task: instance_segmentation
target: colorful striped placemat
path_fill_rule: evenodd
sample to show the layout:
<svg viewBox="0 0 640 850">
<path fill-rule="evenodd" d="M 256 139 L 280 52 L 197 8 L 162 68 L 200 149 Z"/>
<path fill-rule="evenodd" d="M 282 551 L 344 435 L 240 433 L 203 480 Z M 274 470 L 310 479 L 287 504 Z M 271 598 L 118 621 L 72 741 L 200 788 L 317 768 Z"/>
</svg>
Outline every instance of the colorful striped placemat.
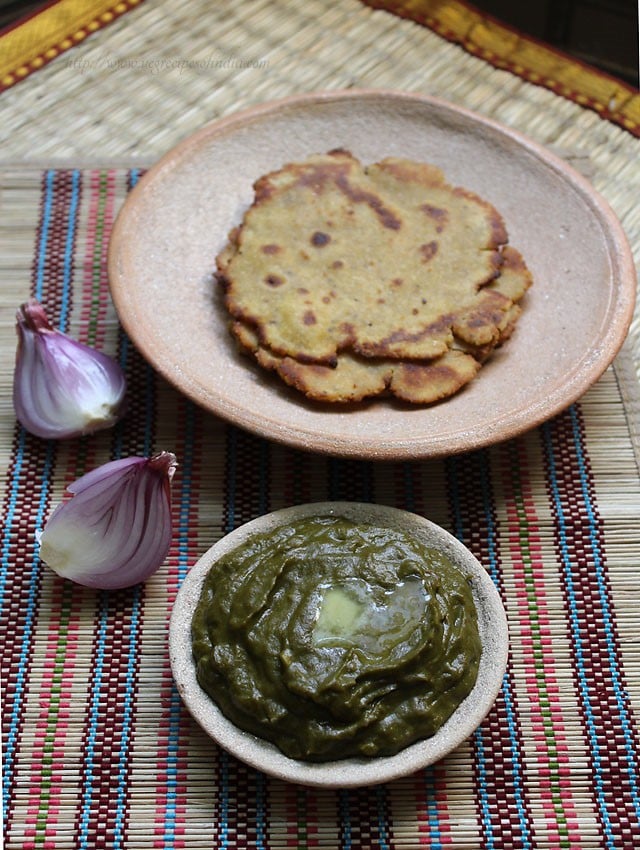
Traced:
<svg viewBox="0 0 640 850">
<path fill-rule="evenodd" d="M 316 456 L 259 439 L 205 413 L 168 386 L 140 356 L 120 328 L 108 294 L 104 259 L 114 215 L 140 173 L 133 168 L 39 169 L 25 167 L 6 174 L 3 189 L 2 237 L 11 241 L 2 278 L 4 308 L 37 295 L 60 328 L 117 356 L 129 377 L 131 406 L 125 419 L 110 432 L 61 443 L 38 440 L 14 424 L 10 398 L 10 369 L 6 369 L 0 408 L 4 477 L 3 500 L 0 643 L 2 682 L 4 837 L 6 848 L 332 848 L 612 848 L 634 848 L 640 840 L 640 768 L 638 750 L 640 599 L 638 592 L 640 474 L 634 441 L 638 410 L 633 381 L 627 382 L 626 351 L 582 399 L 555 419 L 517 439 L 477 452 L 427 462 L 373 463 Z M 171 679 L 166 630 L 172 603 L 186 571 L 213 542 L 238 525 L 274 508 L 329 499 L 372 501 L 413 510 L 446 527 L 471 548 L 492 576 L 507 609 L 511 636 L 510 660 L 497 703 L 475 734 L 439 764 L 389 784 L 354 790 L 317 790 L 276 781 L 240 763 L 213 744 L 187 715 Z M 38 561 L 35 534 L 72 480 L 106 460 L 163 449 L 176 452 L 180 464 L 173 486 L 174 541 L 167 562 L 145 585 L 113 593 L 89 591 L 59 579 Z M 9 320 L 0 329 L 0 347 L 9 365 L 16 341 Z"/>
</svg>

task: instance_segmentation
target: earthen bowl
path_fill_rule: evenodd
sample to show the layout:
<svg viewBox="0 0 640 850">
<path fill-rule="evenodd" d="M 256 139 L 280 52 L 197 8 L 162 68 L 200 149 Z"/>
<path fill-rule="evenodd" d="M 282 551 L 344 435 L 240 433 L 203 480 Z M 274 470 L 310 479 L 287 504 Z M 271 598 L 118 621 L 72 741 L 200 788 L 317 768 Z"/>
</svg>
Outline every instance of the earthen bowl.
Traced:
<svg viewBox="0 0 640 850">
<path fill-rule="evenodd" d="M 474 732 L 491 708 L 501 687 L 508 656 L 508 631 L 506 615 L 499 595 L 490 576 L 470 551 L 448 532 L 421 516 L 400 509 L 372 504 L 347 502 L 326 502 L 290 507 L 260 517 L 239 527 L 221 539 L 194 565 L 185 578 L 174 604 L 170 624 L 170 656 L 173 675 L 182 699 L 193 717 L 213 740 L 237 758 L 269 775 L 288 781 L 312 786 L 349 787 L 383 783 L 412 773 L 433 763 L 447 755 Z M 414 536 L 424 544 L 442 550 L 470 580 L 478 615 L 482 652 L 477 681 L 472 691 L 450 718 L 432 737 L 409 746 L 394 756 L 365 759 L 350 758 L 338 761 L 312 763 L 291 759 L 270 743 L 240 729 L 224 716 L 216 704 L 201 688 L 196 677 L 191 646 L 191 623 L 205 577 L 221 557 L 242 543 L 251 535 L 268 531 L 300 519 L 329 514 L 401 530 Z"/>
</svg>

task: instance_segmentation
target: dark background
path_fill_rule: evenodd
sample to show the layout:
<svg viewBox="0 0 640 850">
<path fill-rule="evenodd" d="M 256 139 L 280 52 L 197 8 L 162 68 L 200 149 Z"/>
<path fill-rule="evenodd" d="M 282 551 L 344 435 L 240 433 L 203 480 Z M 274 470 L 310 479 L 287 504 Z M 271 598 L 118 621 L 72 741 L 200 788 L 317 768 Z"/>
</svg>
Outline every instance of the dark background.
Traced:
<svg viewBox="0 0 640 850">
<path fill-rule="evenodd" d="M 638 87 L 638 0 L 478 0 L 474 5 L 479 9 L 518 29 L 616 77 Z M 13 0 L 0 0 L 0 29 L 47 4 L 42 2 L 17 2 Z"/>
<path fill-rule="evenodd" d="M 520 0 L 479 0 L 475 6 L 518 29 L 568 53 L 582 61 L 595 66 L 638 87 L 638 43 L 638 0 Z"/>
</svg>

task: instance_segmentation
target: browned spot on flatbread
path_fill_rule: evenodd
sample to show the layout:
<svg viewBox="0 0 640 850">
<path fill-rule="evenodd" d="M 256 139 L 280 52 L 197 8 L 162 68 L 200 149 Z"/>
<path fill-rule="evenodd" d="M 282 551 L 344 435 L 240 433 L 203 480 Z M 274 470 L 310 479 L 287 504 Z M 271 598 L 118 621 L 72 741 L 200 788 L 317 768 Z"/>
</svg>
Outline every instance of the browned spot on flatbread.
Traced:
<svg viewBox="0 0 640 850">
<path fill-rule="evenodd" d="M 266 284 L 271 287 L 277 287 L 281 286 L 286 282 L 283 278 L 277 275 L 273 274 L 268 274 L 264 279 Z"/>
<path fill-rule="evenodd" d="M 428 262 L 434 257 L 438 250 L 438 241 L 433 240 L 428 243 L 422 244 L 419 249 L 422 257 L 422 262 Z"/>
<path fill-rule="evenodd" d="M 452 192 L 458 197 L 467 199 L 484 207 L 491 225 L 492 231 L 492 241 L 496 246 L 501 246 L 507 243 L 508 239 L 508 235 L 502 218 L 496 209 L 489 203 L 481 198 L 476 194 L 462 187 L 455 187 Z"/>
<path fill-rule="evenodd" d="M 393 357 L 396 351 L 407 343 L 417 342 L 424 338 L 430 340 L 431 357 L 439 356 L 445 352 L 452 340 L 451 325 L 451 319 L 449 315 L 441 316 L 438 321 L 424 327 L 416 334 L 410 332 L 404 328 L 399 328 L 387 337 L 381 340 L 374 345 L 354 341 L 353 347 L 356 352 L 364 356 L 373 357 Z"/>
<path fill-rule="evenodd" d="M 436 232 L 441 233 L 447 224 L 449 219 L 449 215 L 447 210 L 426 203 L 420 205 L 419 209 L 432 219 L 434 220 Z"/>
<path fill-rule="evenodd" d="M 473 357 L 462 352 L 449 351 L 440 358 L 425 363 L 405 362 L 394 369 L 390 387 L 391 392 L 399 398 L 413 403 L 430 404 L 457 392 L 475 377 L 481 365 Z"/>
<path fill-rule="evenodd" d="M 384 227 L 393 230 L 399 230 L 402 225 L 402 221 L 383 201 L 380 197 L 373 192 L 366 191 L 351 185 L 345 176 L 341 175 L 337 181 L 337 185 L 344 193 L 348 197 L 355 202 L 367 204 L 376 214 Z"/>
<path fill-rule="evenodd" d="M 375 213 L 384 227 L 395 230 L 400 228 L 402 224 L 400 219 L 375 192 L 366 190 L 349 180 L 353 158 L 346 152 L 339 149 L 329 153 L 325 159 L 313 162 L 309 165 L 293 165 L 288 167 L 299 186 L 311 190 L 315 195 L 320 195 L 331 187 L 337 187 L 352 203 L 368 205 Z M 275 188 L 268 174 L 255 183 L 256 201 L 263 201 L 272 197 Z"/>
<path fill-rule="evenodd" d="M 389 381 L 389 364 L 359 364 L 347 355 L 347 359 L 340 359 L 336 367 L 332 368 L 315 364 L 302 364 L 292 358 L 284 358 L 278 361 L 269 360 L 270 368 L 274 369 L 285 383 L 299 391 L 312 400 L 326 402 L 356 402 L 385 392 Z"/>
</svg>

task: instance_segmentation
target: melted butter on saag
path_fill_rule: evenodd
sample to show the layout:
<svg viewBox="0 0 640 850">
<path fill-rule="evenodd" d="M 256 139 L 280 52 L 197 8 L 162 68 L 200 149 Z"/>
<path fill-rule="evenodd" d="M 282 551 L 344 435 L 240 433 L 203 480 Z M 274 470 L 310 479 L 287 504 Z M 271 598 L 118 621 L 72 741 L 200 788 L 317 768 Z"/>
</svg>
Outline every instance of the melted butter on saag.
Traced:
<svg viewBox="0 0 640 850">
<path fill-rule="evenodd" d="M 277 745 L 287 756 L 312 761 L 394 754 L 413 742 L 433 735 L 471 691 L 476 679 L 481 650 L 476 611 L 469 582 L 443 554 L 398 531 L 329 516 L 301 520 L 292 525 L 253 536 L 214 565 L 204 583 L 192 624 L 193 653 L 200 685 L 236 725 Z"/>
<path fill-rule="evenodd" d="M 410 577 L 391 590 L 374 586 L 362 579 L 352 579 L 338 586 L 329 586 L 324 589 L 312 638 L 317 645 L 353 646 L 361 648 L 371 655 L 387 652 L 392 645 L 408 637 L 409 632 L 418 627 L 421 621 L 428 613 L 426 592 L 422 581 L 417 577 Z"/>
</svg>

